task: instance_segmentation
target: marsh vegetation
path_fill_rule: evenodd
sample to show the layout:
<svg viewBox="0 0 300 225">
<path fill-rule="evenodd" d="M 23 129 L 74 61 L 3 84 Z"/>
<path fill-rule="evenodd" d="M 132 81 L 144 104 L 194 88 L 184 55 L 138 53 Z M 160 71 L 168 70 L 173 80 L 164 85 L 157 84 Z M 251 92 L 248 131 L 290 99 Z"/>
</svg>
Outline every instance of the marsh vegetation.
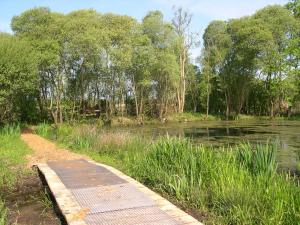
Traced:
<svg viewBox="0 0 300 225">
<path fill-rule="evenodd" d="M 147 139 L 126 132 L 116 131 L 104 131 L 91 125 L 71 126 L 64 125 L 57 129 L 45 124 L 37 127 L 37 132 L 41 135 L 56 141 L 60 144 L 78 153 L 85 154 L 98 161 L 112 165 L 116 167 L 167 197 L 194 215 L 201 221 L 212 224 L 294 224 L 300 222 L 300 187 L 299 178 L 289 173 L 281 173 L 277 171 L 278 164 L 276 159 L 278 145 L 271 142 L 263 144 L 242 143 L 229 148 L 219 147 L 211 147 L 192 143 L 189 139 L 174 137 L 162 136 L 157 139 Z"/>
</svg>

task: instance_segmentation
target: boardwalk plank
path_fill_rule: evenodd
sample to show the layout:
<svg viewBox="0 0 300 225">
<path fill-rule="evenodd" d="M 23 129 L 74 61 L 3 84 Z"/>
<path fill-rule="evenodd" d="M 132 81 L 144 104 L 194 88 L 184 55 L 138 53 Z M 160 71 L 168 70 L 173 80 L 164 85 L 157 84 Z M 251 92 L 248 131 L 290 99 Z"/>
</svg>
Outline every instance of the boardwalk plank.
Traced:
<svg viewBox="0 0 300 225">
<path fill-rule="evenodd" d="M 132 178 L 109 166 L 82 159 L 74 160 L 52 161 L 45 164 L 38 164 L 37 167 L 44 176 L 47 183 L 60 209 L 68 224 L 73 225 L 199 225 L 203 224 L 184 212 L 168 201 Z"/>
</svg>

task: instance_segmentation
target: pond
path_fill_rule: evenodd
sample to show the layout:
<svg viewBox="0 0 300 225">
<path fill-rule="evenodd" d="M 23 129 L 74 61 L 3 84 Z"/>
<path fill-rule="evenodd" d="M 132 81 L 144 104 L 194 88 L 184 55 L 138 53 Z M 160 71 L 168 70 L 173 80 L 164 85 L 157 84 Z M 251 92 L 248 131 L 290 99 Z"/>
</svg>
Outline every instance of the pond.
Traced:
<svg viewBox="0 0 300 225">
<path fill-rule="evenodd" d="M 214 146 L 224 146 L 226 147 L 235 145 L 242 142 L 259 143 L 273 142 L 274 140 L 279 146 L 279 150 L 277 154 L 277 158 L 280 170 L 284 170 L 288 169 L 292 170 L 296 170 L 297 165 L 300 155 L 300 121 L 262 121 L 207 121 L 178 123 L 169 123 L 158 125 L 148 125 L 140 127 L 136 127 L 118 128 L 118 129 L 142 136 L 155 138 L 166 135 L 173 136 L 190 138 L 193 142 L 205 145 Z"/>
</svg>

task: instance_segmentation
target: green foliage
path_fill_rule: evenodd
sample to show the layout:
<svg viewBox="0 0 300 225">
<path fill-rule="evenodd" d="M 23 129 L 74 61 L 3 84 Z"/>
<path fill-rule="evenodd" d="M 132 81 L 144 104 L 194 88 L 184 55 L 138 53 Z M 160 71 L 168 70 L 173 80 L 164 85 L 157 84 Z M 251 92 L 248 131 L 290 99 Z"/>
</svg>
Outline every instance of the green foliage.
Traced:
<svg viewBox="0 0 300 225">
<path fill-rule="evenodd" d="M 140 22 L 131 17 L 109 13 L 102 14 L 92 9 L 74 11 L 67 14 L 54 13 L 48 8 L 41 7 L 30 9 L 13 18 L 11 24 L 14 36 L 1 34 L 0 75 L 1 86 L 0 101 L 1 123 L 16 120 L 32 122 L 39 120 L 51 120 L 57 125 L 65 121 L 71 122 L 92 117 L 102 118 L 109 123 L 114 117 L 135 116 L 141 124 L 145 117 L 158 118 L 163 121 L 171 114 L 176 112 L 191 111 L 209 114 L 226 115 L 226 119 L 238 117 L 239 113 L 255 115 L 267 115 L 271 116 L 289 114 L 290 106 L 295 106 L 300 97 L 299 58 L 299 0 L 292 0 L 285 7 L 277 5 L 268 6 L 247 17 L 225 21 L 212 21 L 205 30 L 203 37 L 203 49 L 200 59 L 201 66 L 193 65 L 189 57 L 191 48 L 199 42 L 189 31 L 192 16 L 181 8 L 175 9 L 172 22 L 165 21 L 163 13 L 159 11 L 150 11 Z"/>
<path fill-rule="evenodd" d="M 201 81 L 207 101 L 210 99 L 206 96 L 216 93 L 220 99 L 220 95 L 225 96 L 227 118 L 229 115 L 235 116 L 243 111 L 248 113 L 265 114 L 272 116 L 276 113 L 282 113 L 284 106 L 286 111 L 288 106 L 292 105 L 294 97 L 298 92 L 297 83 L 293 74 L 297 73 L 298 62 L 297 51 L 294 42 L 296 42 L 300 24 L 290 12 L 284 7 L 278 5 L 268 6 L 258 11 L 252 16 L 226 21 L 212 21 L 207 28 L 203 37 L 204 41 L 204 47 L 202 55 L 203 75 Z M 213 83 L 215 77 L 217 82 Z M 209 101 L 207 107 L 209 107 Z"/>
<path fill-rule="evenodd" d="M 299 19 L 300 17 L 300 1 L 298 0 L 291 0 L 286 4 L 286 8 L 290 10 L 294 15 L 295 17 Z"/>
<path fill-rule="evenodd" d="M 23 108 L 28 107 L 23 104 L 26 103 L 33 104 L 32 97 L 37 89 L 37 60 L 33 50 L 26 41 L 19 39 L 8 34 L 0 33 L 0 123 L 19 120 L 23 118 L 27 119 Z"/>
<path fill-rule="evenodd" d="M 151 142 L 116 132 L 103 133 L 92 126 L 82 126 L 78 128 L 67 126 L 61 126 L 58 137 L 58 142 L 69 147 L 78 152 L 88 155 L 94 159 L 118 167 L 131 176 L 137 179 L 153 189 L 173 199 L 188 209 L 192 209 L 200 213 L 208 214 L 208 222 L 222 224 L 297 224 L 300 220 L 299 214 L 300 210 L 300 192 L 298 180 L 288 174 L 276 174 L 277 165 L 275 159 L 276 145 L 271 144 L 261 145 L 242 144 L 232 149 L 226 150 L 193 145 L 188 140 L 175 138 L 164 138 Z M 79 138 L 89 145 L 78 143 Z"/>
</svg>

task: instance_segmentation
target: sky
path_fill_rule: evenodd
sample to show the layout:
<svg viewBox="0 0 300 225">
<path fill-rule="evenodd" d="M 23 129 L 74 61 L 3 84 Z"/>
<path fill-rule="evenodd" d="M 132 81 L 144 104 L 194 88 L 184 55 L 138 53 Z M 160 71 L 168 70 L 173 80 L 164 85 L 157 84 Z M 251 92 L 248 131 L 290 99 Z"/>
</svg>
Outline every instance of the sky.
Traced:
<svg viewBox="0 0 300 225">
<path fill-rule="evenodd" d="M 255 11 L 268 5 L 277 4 L 285 5 L 288 0 L 0 0 L 0 31 L 5 32 L 11 32 L 10 25 L 11 18 L 19 14 L 28 9 L 41 6 L 45 7 L 49 7 L 52 11 L 64 13 L 68 13 L 74 10 L 83 9 L 88 9 L 92 8 L 102 13 L 110 12 L 123 15 L 125 14 L 133 17 L 140 21 L 150 10 L 160 10 L 164 14 L 166 22 L 171 20 L 173 12 L 173 6 L 180 7 L 180 6 L 192 13 L 193 17 L 191 28 L 192 32 L 197 32 L 202 34 L 209 22 L 216 19 L 225 20 L 253 14 Z M 195 55 L 199 50 L 195 49 L 192 54 Z"/>
</svg>

